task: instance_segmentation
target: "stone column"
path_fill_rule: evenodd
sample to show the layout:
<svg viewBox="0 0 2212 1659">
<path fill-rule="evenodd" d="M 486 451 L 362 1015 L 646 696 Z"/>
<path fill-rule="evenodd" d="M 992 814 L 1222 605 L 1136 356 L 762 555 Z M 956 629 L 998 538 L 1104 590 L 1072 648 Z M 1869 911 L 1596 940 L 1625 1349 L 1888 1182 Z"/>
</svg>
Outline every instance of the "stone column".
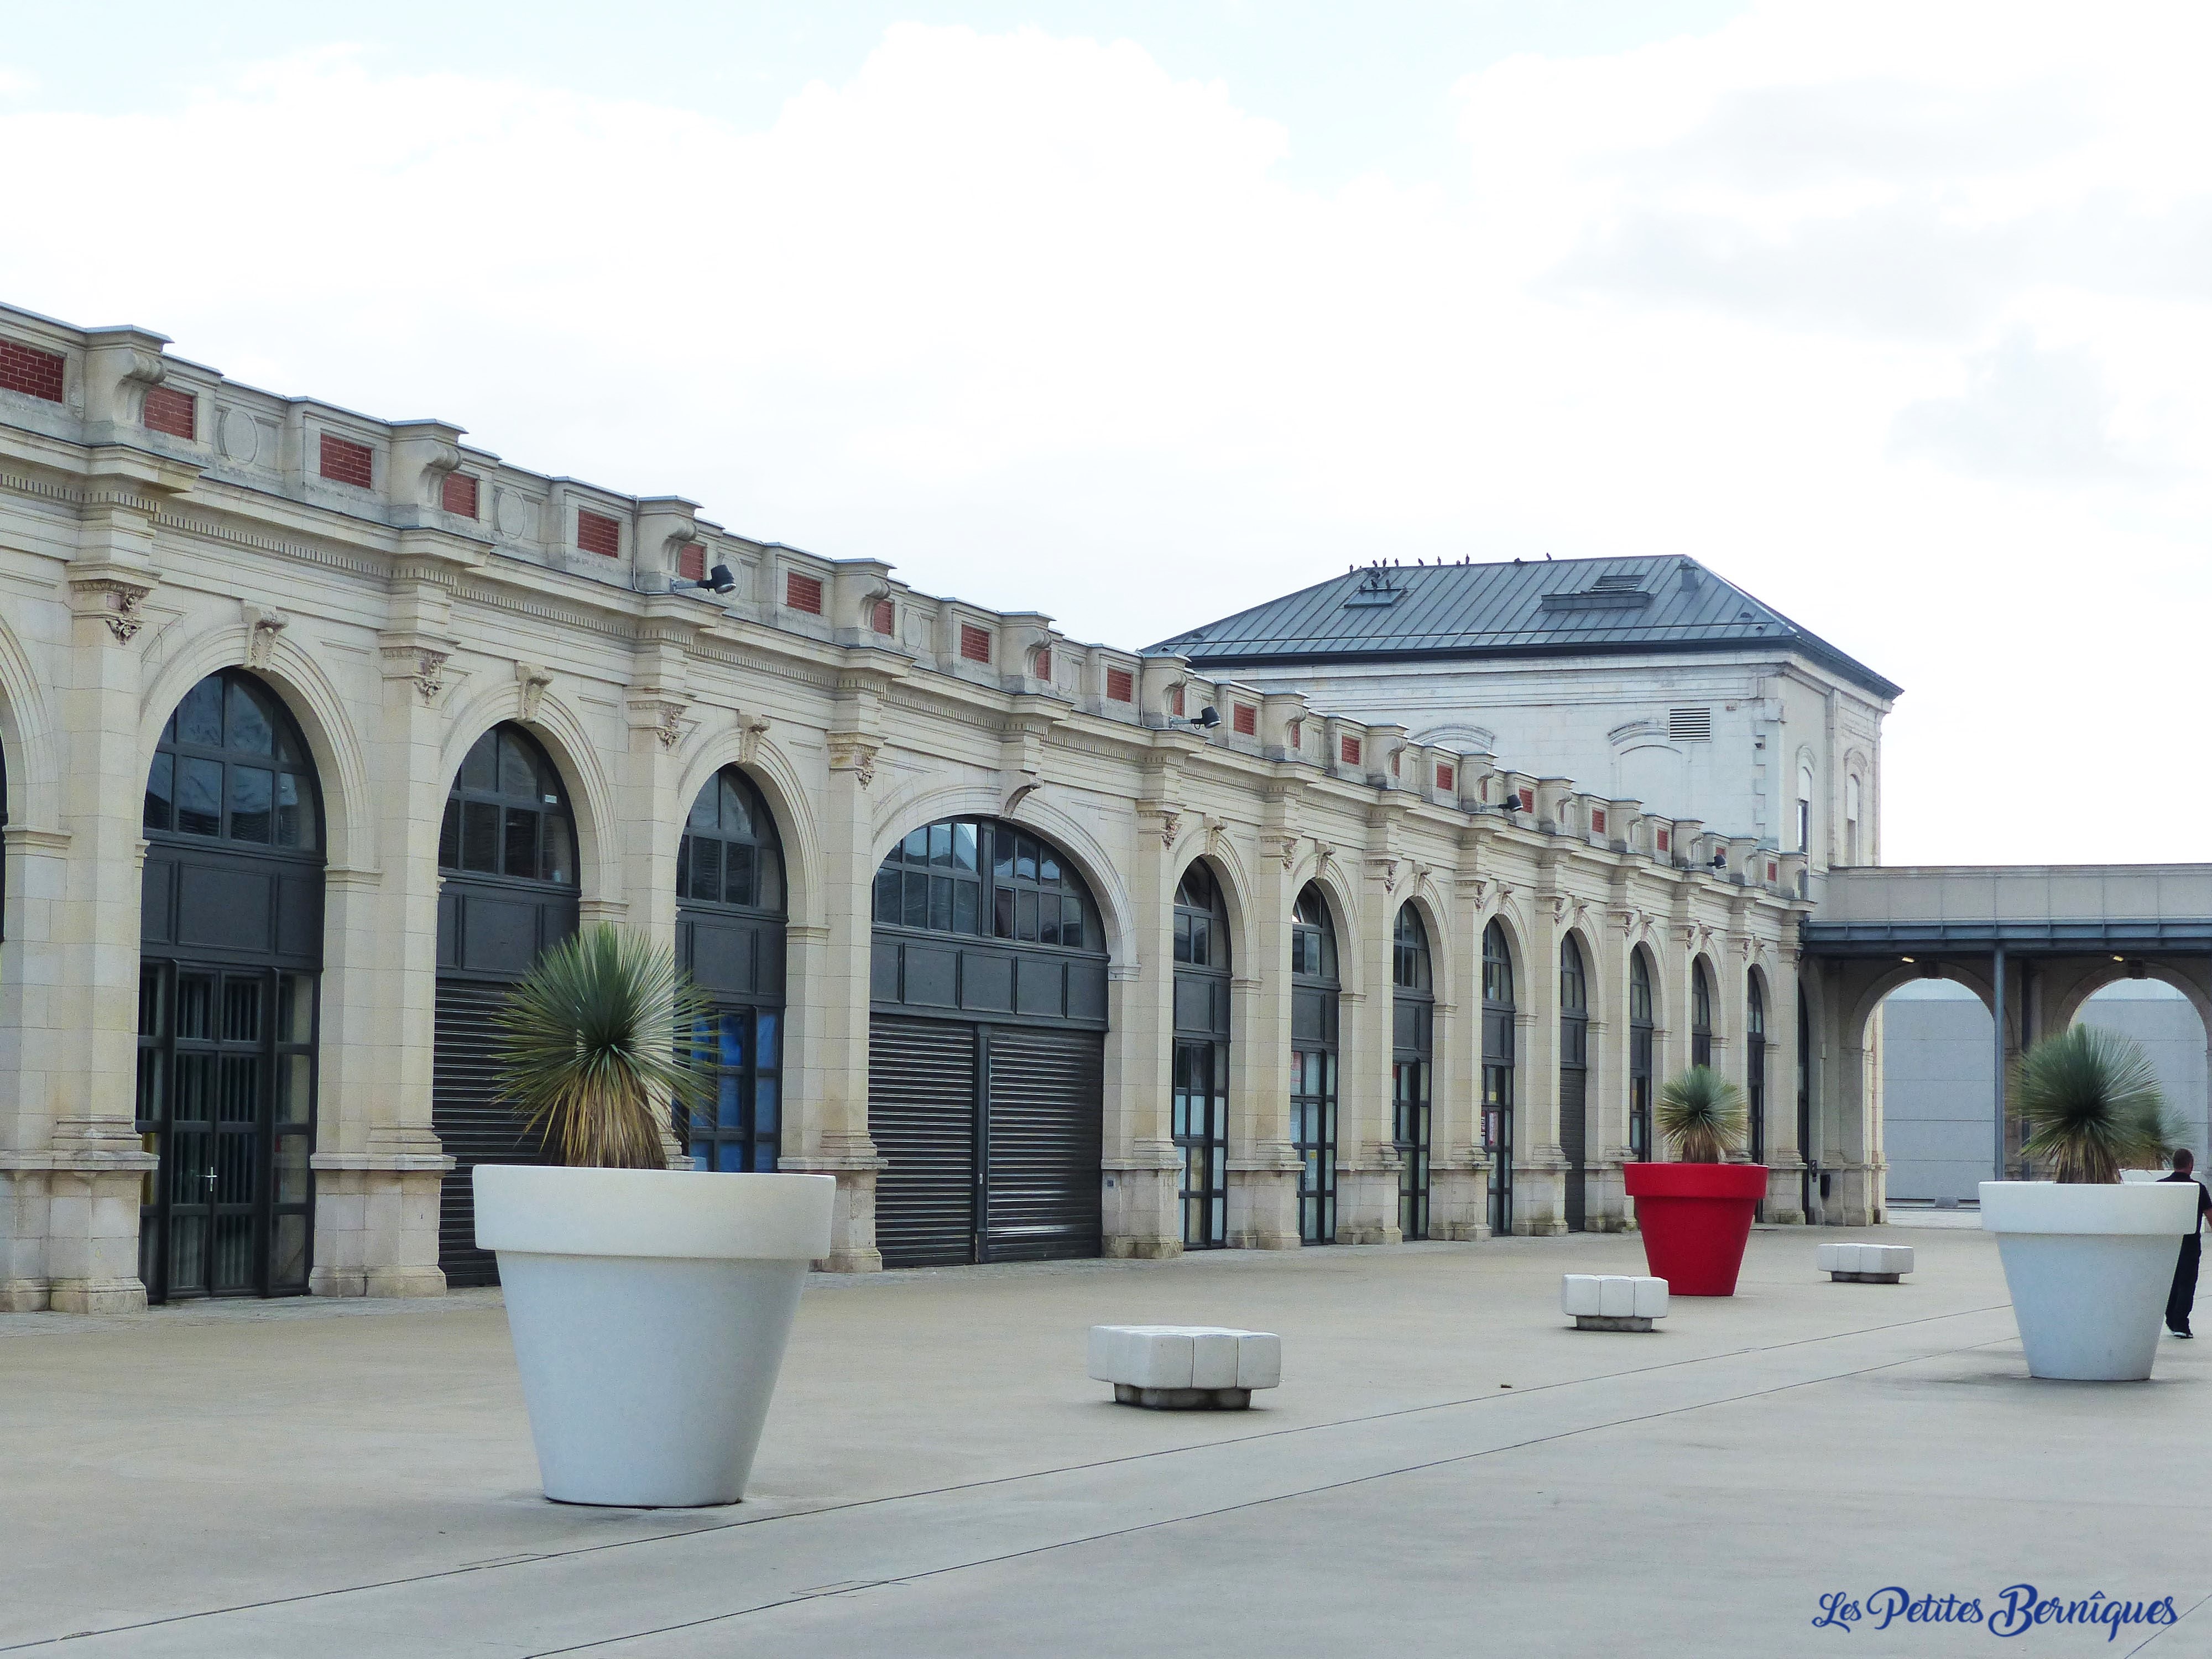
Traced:
<svg viewBox="0 0 2212 1659">
<path fill-rule="evenodd" d="M 1435 1009 L 1435 1069 L 1432 1076 L 1431 1236 L 1436 1239 L 1481 1240 L 1490 1236 L 1487 1217 L 1488 1164 L 1481 1146 L 1480 1103 L 1482 1063 L 1482 938 L 1487 918 L 1486 884 L 1480 874 L 1480 836 L 1471 829 L 1462 835 L 1459 866 L 1450 893 L 1451 913 L 1443 939 L 1436 942 L 1440 962 L 1448 952 L 1451 997 L 1439 1000 Z"/>
<path fill-rule="evenodd" d="M 15 1146 L 18 1176 L 44 1170 L 46 1304 L 57 1311 L 104 1312 L 143 1308 L 147 1291 L 138 1275 L 138 1225 L 143 1189 L 158 1167 L 135 1128 L 143 811 L 146 759 L 140 744 L 142 666 L 137 641 L 146 599 L 156 584 L 152 518 L 163 496 L 189 489 L 194 473 L 124 451 L 94 450 L 76 555 L 65 568 L 73 623 L 54 696 L 66 769 L 60 787 L 61 822 L 46 847 L 61 852 L 61 867 L 41 872 L 53 894 L 48 961 L 54 976 L 44 994 L 52 1024 L 23 1034 L 25 1075 L 43 1079 L 44 1100 L 19 1099 Z M 34 1280 L 10 1294 L 19 1303 L 39 1300 Z"/>
<path fill-rule="evenodd" d="M 1590 970 L 1588 1091 L 1590 1129 L 1586 1146 L 1585 1228 L 1592 1232 L 1619 1232 L 1628 1227 L 1623 1166 L 1628 1158 L 1630 1044 L 1629 995 L 1630 962 L 1638 918 L 1628 903 L 1625 883 L 1616 879 L 1611 907 L 1601 925 L 1593 912 L 1589 934 L 1595 942 Z"/>
<path fill-rule="evenodd" d="M 1291 1143 L 1290 1112 L 1291 1007 L 1291 919 L 1298 886 L 1293 876 L 1308 843 L 1297 830 L 1301 787 L 1294 778 L 1284 777 L 1267 786 L 1264 796 L 1265 823 L 1243 932 L 1233 964 L 1230 1096 L 1228 1237 L 1232 1248 L 1276 1249 L 1300 1248 L 1297 1194 L 1299 1160 Z"/>
<path fill-rule="evenodd" d="M 60 1002 L 68 953 L 63 930 L 75 914 L 68 904 L 70 835 L 21 812 L 3 830 L 5 910 L 0 916 L 0 1079 L 13 1079 L 13 1095 L 0 1108 L 0 1312 L 35 1311 L 48 1307 L 51 1286 L 47 1267 L 53 1093 L 71 1056 Z M 28 801 L 27 778 L 18 769 L 19 799 Z"/>
<path fill-rule="evenodd" d="M 676 945 L 676 861 L 690 800 L 679 799 L 678 751 L 690 726 L 688 647 L 696 633 L 697 606 L 687 599 L 664 594 L 646 599 L 624 706 L 627 745 L 615 764 L 615 818 L 622 836 L 621 926 L 642 933 L 659 948 L 673 951 Z M 675 1137 L 672 1117 L 663 1121 L 665 1149 L 671 1168 L 689 1169 L 689 1152 Z M 665 532 L 657 521 L 652 526 L 659 544 L 678 547 L 690 538 L 680 528 Z"/>
<path fill-rule="evenodd" d="M 873 1272 L 883 1267 L 875 1239 L 875 1182 L 884 1166 L 868 1133 L 868 1066 L 874 853 L 871 788 L 881 741 L 881 693 L 908 671 L 908 660 L 886 650 L 855 649 L 839 674 L 821 799 L 822 853 L 818 901 L 809 908 L 822 921 L 788 928 L 783 1170 L 833 1175 L 837 1182 L 830 1254 L 821 1265 L 834 1272 Z"/>
<path fill-rule="evenodd" d="M 1171 1100 L 1174 1024 L 1173 902 L 1182 865 L 1197 854 L 1186 840 L 1190 818 L 1149 789 L 1140 809 L 1136 855 L 1129 887 L 1133 911 L 1128 936 L 1109 973 L 1110 1026 L 1107 1040 L 1103 1165 L 1105 1252 L 1117 1258 L 1160 1259 L 1181 1254 L 1180 1157 L 1173 1139 Z M 1174 851 L 1178 840 L 1186 842 L 1183 854 Z"/>
<path fill-rule="evenodd" d="M 1353 890 L 1358 907 L 1352 934 L 1340 940 L 1340 1006 L 1336 1239 L 1351 1243 L 1398 1243 L 1402 1239 L 1398 1212 L 1399 1157 L 1393 1137 L 1393 1076 L 1395 1046 L 1394 931 L 1397 902 L 1394 880 L 1405 861 L 1388 854 L 1388 827 L 1378 825 L 1376 840 L 1387 850 L 1370 853 Z"/>
<path fill-rule="evenodd" d="M 444 753 L 452 586 L 486 556 L 483 546 L 434 531 L 405 532 L 380 643 L 381 704 L 362 718 L 374 839 L 373 867 L 356 852 L 351 866 L 326 872 L 325 967 L 320 990 L 321 1044 L 317 1112 L 315 1242 L 310 1289 L 314 1295 L 437 1296 L 447 1288 L 438 1261 L 440 1192 L 451 1164 L 433 1129 L 440 826 L 451 781 Z"/>
<path fill-rule="evenodd" d="M 1520 1057 L 1514 1155 L 1514 1231 L 1522 1235 L 1550 1236 L 1565 1231 L 1562 1198 L 1565 1161 L 1559 1141 L 1559 950 L 1568 900 L 1550 890 L 1557 876 L 1557 854 L 1548 851 L 1540 857 L 1542 886 L 1532 904 L 1523 983 L 1516 997 L 1516 1036 Z"/>
<path fill-rule="evenodd" d="M 1765 958 L 1767 1003 L 1766 1072 L 1769 1176 L 1765 1213 L 1769 1220 L 1781 1224 L 1802 1224 L 1808 1220 L 1803 1204 L 1803 1149 L 1798 1146 L 1797 1090 L 1797 976 L 1800 970 L 1794 949 L 1786 947 Z"/>
</svg>

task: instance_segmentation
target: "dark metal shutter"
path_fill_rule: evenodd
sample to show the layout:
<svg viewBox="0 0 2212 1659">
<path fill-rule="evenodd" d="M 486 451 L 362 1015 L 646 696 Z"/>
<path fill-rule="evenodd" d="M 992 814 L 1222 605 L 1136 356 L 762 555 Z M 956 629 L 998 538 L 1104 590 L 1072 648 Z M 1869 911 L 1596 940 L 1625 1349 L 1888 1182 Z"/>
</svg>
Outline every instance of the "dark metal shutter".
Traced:
<svg viewBox="0 0 2212 1659">
<path fill-rule="evenodd" d="M 1097 1033 L 994 1027 L 988 1036 L 987 1134 L 988 1185 L 985 1261 L 1036 1261 L 1097 1256 L 1102 1249 L 1103 1038 Z"/>
<path fill-rule="evenodd" d="M 976 1170 L 976 1027 L 880 1016 L 871 1020 L 869 1060 L 869 1130 L 879 1156 L 889 1161 L 876 1184 L 876 1237 L 885 1267 L 964 1264 L 973 1261 Z"/>
<path fill-rule="evenodd" d="M 1560 1081 L 1560 1146 L 1568 1168 L 1565 1176 L 1565 1220 L 1569 1231 L 1583 1231 L 1586 1223 L 1585 1166 L 1587 1159 L 1587 1122 L 1586 1116 L 1587 1070 L 1580 1067 L 1562 1068 Z"/>
<path fill-rule="evenodd" d="M 509 1107 L 495 1103 L 496 1030 L 492 1021 L 510 988 L 499 983 L 441 978 L 436 988 L 432 1127 L 457 1166 L 444 1177 L 441 1195 L 440 1265 L 453 1288 L 497 1284 L 495 1257 L 475 1247 L 471 1171 L 477 1163 L 542 1164 L 552 1161 Z"/>
</svg>

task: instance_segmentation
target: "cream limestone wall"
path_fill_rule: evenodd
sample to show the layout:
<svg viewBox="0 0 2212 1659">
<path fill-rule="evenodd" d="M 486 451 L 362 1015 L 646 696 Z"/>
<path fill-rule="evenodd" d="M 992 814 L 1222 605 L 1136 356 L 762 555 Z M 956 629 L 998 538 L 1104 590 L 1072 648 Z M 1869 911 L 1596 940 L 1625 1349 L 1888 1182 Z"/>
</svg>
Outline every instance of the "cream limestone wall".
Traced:
<svg viewBox="0 0 2212 1659">
<path fill-rule="evenodd" d="M 0 946 L 0 1307 L 99 1310 L 136 1306 L 138 1192 L 152 1164 L 133 1127 L 143 787 L 160 727 L 187 688 L 217 668 L 246 666 L 280 694 L 307 734 L 324 788 L 328 845 L 313 1290 L 323 1295 L 434 1295 L 440 1147 L 430 1124 L 439 822 L 461 755 L 492 725 L 515 720 L 543 740 L 573 792 L 583 914 L 671 936 L 675 848 L 692 794 L 722 764 L 744 768 L 776 813 L 790 871 L 784 1168 L 830 1172 L 840 1183 L 830 1267 L 878 1268 L 867 1096 L 871 878 L 907 830 L 958 812 L 994 813 L 1036 829 L 1075 862 L 1098 900 L 1110 956 L 1102 1190 L 1109 1254 L 1159 1257 L 1181 1249 L 1169 1112 L 1172 893 L 1190 860 L 1208 859 L 1228 897 L 1233 948 L 1230 1236 L 1246 1249 L 1298 1243 L 1288 1110 L 1290 907 L 1307 881 L 1320 883 L 1337 917 L 1343 978 L 1340 1238 L 1395 1241 L 1397 1166 L 1389 1127 L 1391 927 L 1401 903 L 1419 906 L 1437 968 L 1431 1232 L 1482 1237 L 1489 1158 L 1514 1158 L 1518 1231 L 1564 1226 L 1556 1083 L 1559 939 L 1575 929 L 1592 964 L 1589 1225 L 1625 1227 L 1626 951 L 1641 941 L 1662 965 L 1666 1069 L 1686 1061 L 1688 961 L 1703 950 L 1731 1011 L 1752 968 L 1769 978 L 1771 1078 L 1789 1079 L 1798 860 L 1577 789 L 1531 757 L 1513 774 L 1487 755 L 1409 743 L 1404 726 L 1343 719 L 1154 659 L 1069 639 L 1037 615 L 998 613 L 914 592 L 874 562 L 835 562 L 727 532 L 678 497 L 635 499 L 511 468 L 435 422 L 390 423 L 234 385 L 138 331 L 82 331 L 0 308 L 0 335 L 64 358 L 69 396 L 60 404 L 0 389 L 0 744 L 7 775 L 4 946 Z M 1480 938 L 1492 916 L 1505 923 L 1522 971 L 1518 1145 L 1479 1144 Z M 154 384 L 196 398 L 191 439 L 147 430 L 139 412 Z M 323 434 L 371 448 L 374 489 L 320 477 Z M 670 586 L 692 547 L 738 579 L 727 599 Z M 1770 1158 L 1795 1157 L 1791 1090 L 1771 1085 Z M 618 522 L 617 557 L 577 550 L 579 510 Z M 1536 811 L 1500 810 L 1524 777 L 1542 798 Z M 445 510 L 453 477 L 471 483 L 476 512 Z M 1742 1065 L 1737 1011 L 1716 1057 Z"/>
</svg>

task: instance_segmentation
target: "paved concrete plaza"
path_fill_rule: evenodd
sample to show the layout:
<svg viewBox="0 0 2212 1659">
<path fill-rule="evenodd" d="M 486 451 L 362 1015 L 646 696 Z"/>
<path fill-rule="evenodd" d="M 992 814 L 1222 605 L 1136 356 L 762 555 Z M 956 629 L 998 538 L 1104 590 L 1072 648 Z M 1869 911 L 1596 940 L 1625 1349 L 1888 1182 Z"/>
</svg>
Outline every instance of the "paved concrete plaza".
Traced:
<svg viewBox="0 0 2212 1659">
<path fill-rule="evenodd" d="M 1561 1273 L 1642 1271 L 1638 1239 L 1607 1236 L 823 1278 L 810 1286 L 749 1502 L 728 1510 L 648 1512 L 564 1508 L 542 1500 L 497 1293 L 426 1303 L 227 1304 L 106 1318 L 0 1316 L 0 1648 L 107 1656 L 692 1655 L 1486 1654 L 2130 1653 L 2154 1632 L 2048 1626 L 2005 1643 L 1978 1626 L 1813 1626 L 1821 1595 L 1893 1585 L 1984 1601 L 2026 1580 L 2047 1595 L 2170 1597 L 2185 1616 L 2212 1588 L 2212 1512 L 2199 1451 L 2212 1409 L 2212 1343 L 2166 1342 L 2152 1383 L 2103 1387 L 2027 1381 L 1991 1241 L 1965 1227 L 1758 1232 L 1734 1301 L 1681 1300 L 1652 1335 L 1576 1334 L 1557 1312 Z M 1248 1413 L 1158 1413 L 1115 1406 L 1082 1372 L 1085 1328 L 1098 1322 L 1220 1322 L 1281 1332 L 1285 1382 Z M 1842 1237 L 1912 1243 L 1919 1271 L 1901 1286 L 1832 1285 L 1814 1272 L 1814 1245 Z M 2210 1605 L 2148 1642 L 2155 1658 L 2212 1653 Z"/>
</svg>

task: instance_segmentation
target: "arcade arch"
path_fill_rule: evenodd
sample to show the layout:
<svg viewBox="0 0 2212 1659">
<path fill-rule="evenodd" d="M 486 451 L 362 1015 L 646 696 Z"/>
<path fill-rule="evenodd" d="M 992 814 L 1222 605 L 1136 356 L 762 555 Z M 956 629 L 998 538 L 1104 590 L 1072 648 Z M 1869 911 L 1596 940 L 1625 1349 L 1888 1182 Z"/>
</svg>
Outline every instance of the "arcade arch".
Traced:
<svg viewBox="0 0 2212 1659">
<path fill-rule="evenodd" d="M 1101 1188 L 1107 954 L 1102 921 L 1091 890 L 1065 852 L 1030 828 L 979 815 L 941 819 L 908 832 L 890 849 L 874 878 L 868 1127 L 885 1167 L 876 1180 L 877 1244 L 886 1267 L 1097 1256 L 1102 1249 Z"/>
<path fill-rule="evenodd" d="M 496 1261 L 474 1241 L 472 1171 L 477 1164 L 546 1162 L 544 1149 L 496 1095 L 496 1018 L 507 994 L 544 950 L 574 934 L 579 922 L 578 840 L 569 787 L 540 741 L 521 725 L 504 720 L 483 732 L 463 754 L 450 787 L 441 826 L 432 1122 L 445 1152 L 456 1162 L 441 1187 L 439 1263 L 451 1286 L 496 1284 Z"/>
<path fill-rule="evenodd" d="M 225 667 L 192 684 L 161 726 L 148 773 L 141 815 L 144 838 L 136 1108 L 137 1131 L 160 1161 L 140 1200 L 140 1276 L 153 1302 L 211 1296 L 305 1294 L 311 1265 L 318 983 L 322 965 L 325 838 L 319 776 L 297 722 L 273 690 L 250 672 Z"/>
</svg>

